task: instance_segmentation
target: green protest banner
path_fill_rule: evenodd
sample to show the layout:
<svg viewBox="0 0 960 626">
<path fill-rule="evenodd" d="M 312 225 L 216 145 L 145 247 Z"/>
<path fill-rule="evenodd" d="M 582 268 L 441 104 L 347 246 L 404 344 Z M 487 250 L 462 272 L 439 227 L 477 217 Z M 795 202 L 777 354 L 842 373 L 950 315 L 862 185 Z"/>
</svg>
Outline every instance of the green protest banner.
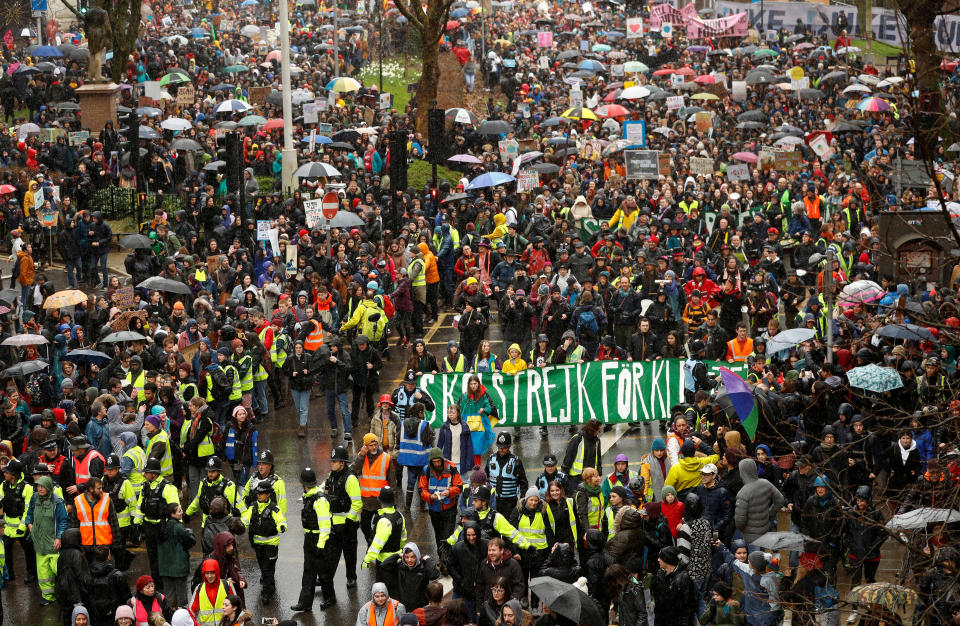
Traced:
<svg viewBox="0 0 960 626">
<path fill-rule="evenodd" d="M 499 426 L 544 426 L 583 423 L 594 417 L 604 423 L 628 423 L 669 419 L 671 407 L 684 402 L 683 359 L 664 359 L 650 362 L 600 361 L 532 368 L 513 376 L 500 373 L 480 374 L 481 381 L 499 412 Z M 471 373 L 421 374 L 420 388 L 429 393 L 436 405 L 436 410 L 426 416 L 432 426 L 439 427 L 445 418 L 447 407 L 458 403 L 466 389 Z M 711 376 L 719 375 L 718 367 L 728 367 L 742 376 L 746 376 L 746 365 L 706 361 Z"/>
</svg>

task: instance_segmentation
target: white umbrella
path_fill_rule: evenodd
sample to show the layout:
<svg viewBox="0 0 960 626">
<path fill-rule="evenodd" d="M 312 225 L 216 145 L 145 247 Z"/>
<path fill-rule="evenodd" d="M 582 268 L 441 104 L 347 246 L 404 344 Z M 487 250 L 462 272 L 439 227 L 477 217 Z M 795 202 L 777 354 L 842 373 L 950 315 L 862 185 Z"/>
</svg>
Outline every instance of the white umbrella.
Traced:
<svg viewBox="0 0 960 626">
<path fill-rule="evenodd" d="M 250 105 L 240 100 L 232 99 L 221 102 L 216 108 L 215 113 L 234 112 L 243 112 L 253 109 Z"/>
<path fill-rule="evenodd" d="M 860 74 L 857 78 L 858 81 L 867 85 L 876 86 L 878 85 L 881 79 L 875 75 L 865 74 Z"/>
<path fill-rule="evenodd" d="M 877 82 L 877 87 L 883 88 L 897 85 L 903 82 L 904 78 L 897 76 L 893 76 L 882 80 L 878 84 Z"/>
<path fill-rule="evenodd" d="M 924 528 L 930 523 L 950 523 L 960 521 L 960 511 L 948 509 L 925 508 L 921 508 L 905 513 L 896 515 L 886 523 L 886 527 L 892 529 L 911 529 Z"/>
<path fill-rule="evenodd" d="M 308 90 L 303 88 L 294 90 L 291 94 L 291 98 L 292 104 L 297 105 L 307 102 L 312 101 L 316 99 L 314 94 Z"/>
<path fill-rule="evenodd" d="M 166 119 L 161 122 L 161 127 L 168 130 L 179 131 L 183 131 L 192 128 L 192 123 L 188 120 L 176 117 L 172 117 Z"/>
<path fill-rule="evenodd" d="M 260 35 L 260 28 L 253 24 L 244 26 L 241 30 L 241 34 L 249 38 L 250 38 Z"/>
<path fill-rule="evenodd" d="M 843 89 L 842 93 L 846 94 L 858 92 L 863 93 L 869 93 L 873 91 L 867 86 L 860 84 L 853 84 Z"/>
<path fill-rule="evenodd" d="M 645 87 L 638 85 L 634 85 L 623 90 L 618 97 L 620 99 L 624 99 L 628 100 L 635 99 L 640 99 L 649 96 L 651 92 Z"/>
</svg>

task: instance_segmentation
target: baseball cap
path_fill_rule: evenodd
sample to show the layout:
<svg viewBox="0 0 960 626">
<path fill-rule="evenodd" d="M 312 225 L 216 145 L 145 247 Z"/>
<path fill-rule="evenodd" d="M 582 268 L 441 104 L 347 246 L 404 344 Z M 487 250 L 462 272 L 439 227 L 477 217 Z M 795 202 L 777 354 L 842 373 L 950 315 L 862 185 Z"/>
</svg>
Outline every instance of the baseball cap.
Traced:
<svg viewBox="0 0 960 626">
<path fill-rule="evenodd" d="M 708 463 L 701 468 L 701 474 L 716 474 L 718 471 L 717 466 L 713 463 Z"/>
</svg>

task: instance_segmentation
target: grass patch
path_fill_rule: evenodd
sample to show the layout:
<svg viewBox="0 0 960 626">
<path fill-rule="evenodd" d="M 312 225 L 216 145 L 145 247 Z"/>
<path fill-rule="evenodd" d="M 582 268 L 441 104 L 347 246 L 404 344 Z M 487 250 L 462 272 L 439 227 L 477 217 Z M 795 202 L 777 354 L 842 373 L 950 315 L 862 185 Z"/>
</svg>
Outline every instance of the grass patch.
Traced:
<svg viewBox="0 0 960 626">
<path fill-rule="evenodd" d="M 903 51 L 902 48 L 874 40 L 872 42 L 872 52 L 875 56 L 878 62 L 884 61 L 886 56 L 894 56 L 898 55 Z M 850 45 L 866 50 L 867 48 L 867 44 L 866 40 L 852 40 Z"/>
<path fill-rule="evenodd" d="M 393 94 L 393 108 L 402 112 L 411 99 L 412 94 L 407 93 L 407 84 L 418 82 L 420 73 L 420 64 L 419 59 L 408 56 L 406 63 L 406 70 L 404 74 L 404 59 L 401 55 L 384 59 L 383 64 L 383 91 Z M 374 61 L 362 69 L 357 78 L 365 85 L 379 85 L 379 72 L 380 66 L 378 62 Z"/>
<path fill-rule="evenodd" d="M 432 164 L 426 161 L 416 159 L 407 171 L 408 185 L 420 190 L 424 188 L 432 177 Z M 461 178 L 462 174 L 458 172 L 442 166 L 438 166 L 438 179 L 446 179 L 450 184 L 455 186 L 456 182 Z"/>
</svg>

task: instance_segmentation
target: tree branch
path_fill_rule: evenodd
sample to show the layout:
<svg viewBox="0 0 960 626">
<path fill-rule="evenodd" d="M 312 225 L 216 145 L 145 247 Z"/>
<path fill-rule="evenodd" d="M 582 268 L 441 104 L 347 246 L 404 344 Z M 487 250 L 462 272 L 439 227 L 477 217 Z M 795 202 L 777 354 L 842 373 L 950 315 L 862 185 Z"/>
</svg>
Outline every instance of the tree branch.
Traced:
<svg viewBox="0 0 960 626">
<path fill-rule="evenodd" d="M 83 16 L 76 7 L 66 0 L 62 0 L 62 4 L 78 18 L 82 20 Z"/>
<path fill-rule="evenodd" d="M 422 9 L 418 9 L 417 13 L 415 14 L 406 0 L 395 0 L 395 5 L 402 15 L 408 19 L 408 21 L 422 33 L 424 30 L 424 25 L 426 14 L 424 14 Z"/>
</svg>

